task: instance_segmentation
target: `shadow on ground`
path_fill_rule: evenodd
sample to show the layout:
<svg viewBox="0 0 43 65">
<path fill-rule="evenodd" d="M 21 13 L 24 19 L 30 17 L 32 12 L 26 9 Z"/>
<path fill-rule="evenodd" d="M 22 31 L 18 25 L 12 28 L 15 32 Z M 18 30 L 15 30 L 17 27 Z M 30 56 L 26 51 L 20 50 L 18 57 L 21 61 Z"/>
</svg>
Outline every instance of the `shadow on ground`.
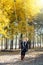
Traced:
<svg viewBox="0 0 43 65">
<path fill-rule="evenodd" d="M 43 52 L 43 48 L 35 48 L 34 51 L 41 52 Z"/>
<path fill-rule="evenodd" d="M 18 61 L 14 62 L 14 58 L 12 62 L 8 63 L 0 63 L 0 65 L 43 65 L 43 54 L 41 54 L 36 57 L 34 59 L 33 57 L 29 58 L 30 57 L 26 57 L 24 61 L 20 61 L 18 58 Z"/>
<path fill-rule="evenodd" d="M 18 50 L 1 50 L 0 53 L 0 55 L 16 55 L 20 53 L 22 51 Z M 30 50 L 26 53 L 30 52 L 28 53 L 35 52 L 43 52 L 43 48 L 36 48 L 34 49 L 28 49 Z"/>
<path fill-rule="evenodd" d="M 20 53 L 20 50 L 13 50 L 15 51 L 11 50 L 1 50 L 0 53 L 0 55 L 16 55 Z"/>
</svg>

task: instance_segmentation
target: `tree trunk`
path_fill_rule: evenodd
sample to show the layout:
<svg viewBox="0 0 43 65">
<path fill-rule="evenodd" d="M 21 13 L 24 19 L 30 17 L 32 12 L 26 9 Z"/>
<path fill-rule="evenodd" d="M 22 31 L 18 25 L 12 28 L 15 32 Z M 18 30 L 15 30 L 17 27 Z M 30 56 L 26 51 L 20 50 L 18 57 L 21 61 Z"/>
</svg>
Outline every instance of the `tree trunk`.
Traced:
<svg viewBox="0 0 43 65">
<path fill-rule="evenodd" d="M 34 47 L 34 40 L 33 42 L 33 49 Z"/>
<path fill-rule="evenodd" d="M 40 36 L 40 49 L 41 47 L 41 34 Z"/>
<path fill-rule="evenodd" d="M 13 49 L 13 40 L 11 40 L 10 49 Z"/>
<path fill-rule="evenodd" d="M 6 39 L 5 48 L 6 50 L 7 48 L 7 38 L 4 39 Z"/>
<path fill-rule="evenodd" d="M 19 50 L 21 47 L 21 43 L 23 34 L 20 35 L 19 46 Z"/>
<path fill-rule="evenodd" d="M 3 38 L 1 41 L 1 50 L 3 50 Z"/>
<path fill-rule="evenodd" d="M 15 45 L 15 50 L 17 47 L 17 34 L 16 36 L 16 40 Z"/>
<path fill-rule="evenodd" d="M 34 47 L 34 42 L 35 38 L 34 40 L 34 34 L 33 37 L 33 49 Z"/>
<path fill-rule="evenodd" d="M 31 49 L 31 40 L 29 40 L 29 49 Z"/>
</svg>

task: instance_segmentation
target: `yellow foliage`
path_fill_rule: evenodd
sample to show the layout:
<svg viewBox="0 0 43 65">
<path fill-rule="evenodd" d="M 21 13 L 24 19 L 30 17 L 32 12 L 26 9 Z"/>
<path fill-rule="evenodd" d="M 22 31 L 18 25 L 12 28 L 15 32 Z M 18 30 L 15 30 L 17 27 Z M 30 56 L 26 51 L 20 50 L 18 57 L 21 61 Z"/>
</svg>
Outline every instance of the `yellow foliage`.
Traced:
<svg viewBox="0 0 43 65">
<path fill-rule="evenodd" d="M 13 14 L 15 9 L 14 8 L 15 6 L 14 0 L 0 0 L 0 34 L 6 35 L 5 36 L 8 35 L 6 34 L 7 30 L 3 29 L 9 26 L 9 23 L 10 23 L 11 19 L 13 20 L 12 18 L 14 18 L 14 16 L 12 17 Z M 12 18 L 11 17 L 12 17 Z"/>
<path fill-rule="evenodd" d="M 40 13 L 40 9 L 43 8 L 43 0 L 24 0 L 26 1 L 23 0 L 24 2 L 25 14 L 26 12 L 27 17 L 31 19 L 31 18 L 35 16 L 39 13 Z"/>
<path fill-rule="evenodd" d="M 0 0 L 0 34 L 6 35 L 4 36 L 7 37 L 12 37 L 13 39 L 13 35 L 18 32 L 20 32 L 24 34 L 25 33 L 28 31 L 30 33 L 34 31 L 34 27 L 27 25 L 27 20 L 26 19 L 28 18 L 30 23 L 31 21 L 32 23 L 33 18 L 39 13 L 40 13 L 40 9 L 42 8 L 41 5 L 42 7 L 41 3 L 39 6 L 39 3 L 43 0 Z M 18 22 L 18 25 L 17 26 L 13 23 L 16 22 Z"/>
</svg>

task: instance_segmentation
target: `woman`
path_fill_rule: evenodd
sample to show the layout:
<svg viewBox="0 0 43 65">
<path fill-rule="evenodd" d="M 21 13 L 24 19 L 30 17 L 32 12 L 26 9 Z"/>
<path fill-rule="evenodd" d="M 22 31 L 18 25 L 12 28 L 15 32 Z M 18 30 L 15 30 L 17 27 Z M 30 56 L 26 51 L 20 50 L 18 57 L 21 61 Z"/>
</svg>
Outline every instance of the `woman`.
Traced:
<svg viewBox="0 0 43 65">
<path fill-rule="evenodd" d="M 28 47 L 28 43 L 27 38 L 23 38 L 23 40 L 21 42 L 21 60 L 23 60 L 25 56 L 26 51 L 27 53 Z"/>
</svg>

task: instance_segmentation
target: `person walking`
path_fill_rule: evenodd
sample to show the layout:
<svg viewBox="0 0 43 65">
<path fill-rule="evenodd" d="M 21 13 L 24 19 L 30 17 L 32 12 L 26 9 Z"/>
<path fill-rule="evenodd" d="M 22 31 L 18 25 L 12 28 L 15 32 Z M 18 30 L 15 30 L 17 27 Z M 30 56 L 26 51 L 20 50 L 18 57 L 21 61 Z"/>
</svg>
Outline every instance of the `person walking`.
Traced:
<svg viewBox="0 0 43 65">
<path fill-rule="evenodd" d="M 27 51 L 28 51 L 28 43 L 27 38 L 23 38 L 23 40 L 21 42 L 21 60 L 23 60 Z"/>
</svg>

